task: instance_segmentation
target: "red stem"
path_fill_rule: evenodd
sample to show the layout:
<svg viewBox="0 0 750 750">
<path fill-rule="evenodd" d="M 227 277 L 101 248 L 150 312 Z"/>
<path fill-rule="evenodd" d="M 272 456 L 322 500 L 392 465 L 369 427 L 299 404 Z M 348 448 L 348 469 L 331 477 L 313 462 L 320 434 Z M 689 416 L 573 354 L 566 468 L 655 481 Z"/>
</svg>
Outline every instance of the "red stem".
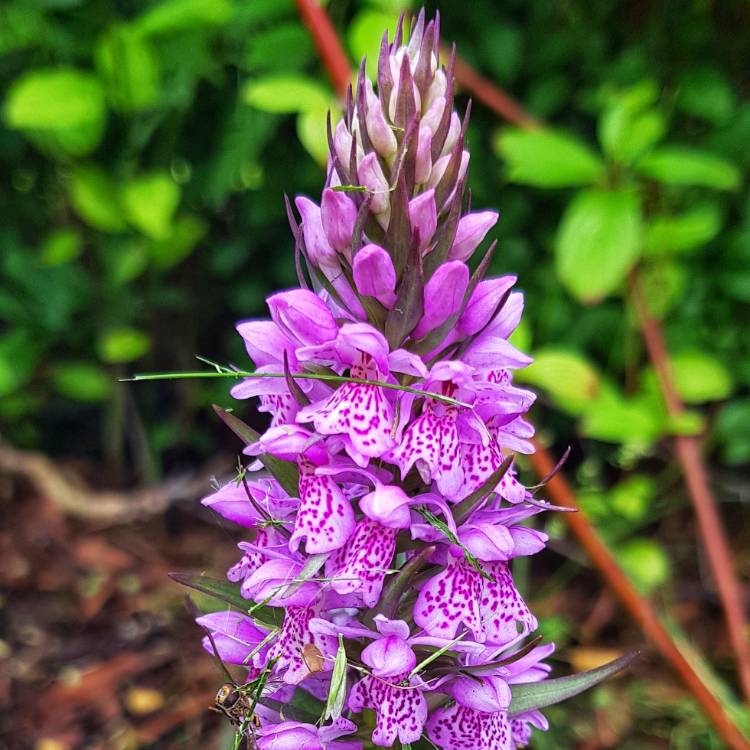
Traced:
<svg viewBox="0 0 750 750">
<path fill-rule="evenodd" d="M 579 512 L 563 514 L 571 530 L 608 586 L 699 703 L 727 745 L 734 750 L 748 750 L 750 744 L 728 718 L 719 702 L 676 646 L 649 602 L 640 595 L 616 562 L 591 523 L 583 512 L 579 510 L 572 489 L 561 473 L 557 473 L 544 488 L 557 505 L 577 509 Z M 536 472 L 541 477 L 547 476 L 554 467 L 554 462 L 546 449 L 536 442 L 536 451 L 530 458 Z"/>
<path fill-rule="evenodd" d="M 676 455 L 681 465 L 698 524 L 706 554 L 717 586 L 732 647 L 736 655 L 740 683 L 745 697 L 750 697 L 750 644 L 745 634 L 745 616 L 742 591 L 735 576 L 730 547 L 709 482 L 698 439 L 693 436 L 676 435 L 674 439 Z M 631 300 L 636 312 L 650 358 L 660 384 L 668 414 L 674 418 L 685 412 L 685 408 L 675 388 L 669 364 L 669 356 L 660 322 L 649 314 L 648 308 L 638 276 L 634 272 L 631 276 Z"/>
<path fill-rule="evenodd" d="M 302 20 L 309 30 L 324 66 L 335 89 L 340 96 L 344 96 L 351 79 L 351 71 L 348 58 L 340 43 L 337 33 L 325 9 L 320 6 L 315 0 L 296 0 L 297 9 Z"/>
</svg>

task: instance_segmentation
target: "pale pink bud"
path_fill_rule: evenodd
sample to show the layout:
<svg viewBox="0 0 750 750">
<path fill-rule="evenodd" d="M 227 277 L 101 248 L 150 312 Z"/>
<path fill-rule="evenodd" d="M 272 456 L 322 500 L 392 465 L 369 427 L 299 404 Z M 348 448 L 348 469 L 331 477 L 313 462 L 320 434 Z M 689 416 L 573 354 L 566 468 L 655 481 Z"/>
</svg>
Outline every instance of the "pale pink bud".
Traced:
<svg viewBox="0 0 750 750">
<path fill-rule="evenodd" d="M 353 138 L 351 134 L 348 130 L 343 120 L 340 120 L 336 126 L 333 138 L 335 152 L 338 159 L 344 168 L 348 169 L 350 162 L 352 143 Z"/>
<path fill-rule="evenodd" d="M 373 91 L 372 81 L 367 80 L 366 84 L 367 108 L 366 122 L 368 134 L 376 151 L 382 156 L 387 159 L 391 157 L 396 153 L 398 146 L 396 137 L 384 118 L 380 101 Z"/>
<path fill-rule="evenodd" d="M 452 112 L 449 127 L 445 142 L 443 146 L 442 153 L 447 155 L 453 149 L 461 132 L 461 122 L 456 112 Z"/>
<path fill-rule="evenodd" d="M 415 338 L 420 338 L 439 326 L 460 310 L 469 282 L 469 271 L 465 264 L 457 261 L 449 261 L 438 268 L 425 286 L 424 293 L 424 314 L 413 334 Z"/>
<path fill-rule="evenodd" d="M 433 165 L 431 173 L 427 184 L 430 187 L 436 187 L 442 178 L 451 159 L 452 154 L 445 154 L 438 159 Z M 458 181 L 462 180 L 467 171 L 470 158 L 469 152 L 465 150 L 462 153 L 461 162 L 459 168 Z"/>
<path fill-rule="evenodd" d="M 364 157 L 359 166 L 358 173 L 358 177 L 361 185 L 365 186 L 372 195 L 370 207 L 374 214 L 383 214 L 389 207 L 389 186 L 375 153 L 370 153 Z"/>
<path fill-rule="evenodd" d="M 392 260 L 386 250 L 376 244 L 368 244 L 360 249 L 354 258 L 353 267 L 353 278 L 360 294 L 375 297 L 387 308 L 391 308 L 396 299 L 395 289 L 396 281 L 396 275 Z"/>
<path fill-rule="evenodd" d="M 422 251 L 429 245 L 437 226 L 437 214 L 435 200 L 435 191 L 431 189 L 414 198 L 409 203 L 409 217 L 413 232 L 418 232 L 419 238 L 419 246 Z"/>
<path fill-rule="evenodd" d="M 442 70 L 436 70 L 428 91 L 424 105 L 425 109 L 429 111 L 430 108 L 437 99 L 441 98 L 445 99 L 445 95 L 447 90 L 447 80 L 445 74 Z"/>
<path fill-rule="evenodd" d="M 415 179 L 418 184 L 422 183 L 426 183 L 429 178 L 432 167 L 431 149 L 432 139 L 432 132 L 429 127 L 420 126 L 418 138 L 418 142 L 415 163 Z"/>
<path fill-rule="evenodd" d="M 357 217 L 357 210 L 353 201 L 341 191 L 337 191 L 327 188 L 323 193 L 321 204 L 321 213 L 322 225 L 329 243 L 337 251 L 350 259 L 351 253 L 352 236 Z"/>
<path fill-rule="evenodd" d="M 337 253 L 331 245 L 323 228 L 320 207 L 308 198 L 299 195 L 295 200 L 295 204 L 302 217 L 302 228 L 307 256 L 313 265 L 325 271 L 339 268 Z"/>
<path fill-rule="evenodd" d="M 498 213 L 494 211 L 482 211 L 467 214 L 459 220 L 455 237 L 449 255 L 449 259 L 462 260 L 468 260 L 482 241 L 490 229 L 494 226 L 498 219 Z"/>
<path fill-rule="evenodd" d="M 440 124 L 444 111 L 446 105 L 446 101 L 444 97 L 439 97 L 434 100 L 421 120 L 421 126 L 428 128 L 434 136 Z"/>
</svg>

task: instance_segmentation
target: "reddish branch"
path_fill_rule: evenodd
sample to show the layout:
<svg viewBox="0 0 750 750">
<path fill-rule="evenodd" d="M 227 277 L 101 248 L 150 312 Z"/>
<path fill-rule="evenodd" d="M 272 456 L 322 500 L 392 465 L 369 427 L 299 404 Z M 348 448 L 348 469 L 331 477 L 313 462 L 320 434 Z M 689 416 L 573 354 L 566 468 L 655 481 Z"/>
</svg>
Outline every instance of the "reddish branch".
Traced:
<svg viewBox="0 0 750 750">
<path fill-rule="evenodd" d="M 614 594 L 680 678 L 685 686 L 700 704 L 727 745 L 734 750 L 748 750 L 750 746 L 727 716 L 723 708 L 676 646 L 648 601 L 640 596 L 629 579 L 617 564 L 595 529 L 584 513 L 578 509 L 573 491 L 561 473 L 557 473 L 548 483 L 545 488 L 551 499 L 558 505 L 575 509 L 579 512 L 563 514 L 572 532 L 586 551 L 593 564 Z M 546 449 L 537 443 L 536 453 L 531 455 L 531 460 L 537 474 L 541 477 L 547 476 L 554 468 L 554 462 Z"/>
<path fill-rule="evenodd" d="M 351 71 L 349 61 L 338 38 L 337 33 L 325 9 L 320 6 L 316 0 L 296 0 L 297 9 L 312 37 L 322 62 L 334 87 L 339 95 L 343 96 L 351 79 Z"/>
<path fill-rule="evenodd" d="M 472 93 L 475 99 L 482 103 L 505 120 L 518 127 L 530 129 L 540 126 L 540 122 L 524 109 L 519 103 L 477 72 L 461 58 L 457 57 L 454 68 L 456 79 L 462 86 Z"/>
<path fill-rule="evenodd" d="M 675 440 L 675 450 L 683 471 L 698 522 L 702 539 L 723 607 L 727 627 L 732 647 L 736 655 L 740 682 L 745 696 L 750 698 L 750 643 L 745 632 L 745 618 L 742 590 L 737 581 L 729 545 L 714 498 L 709 487 L 708 475 L 702 457 L 698 439 L 693 436 L 676 435 Z M 676 390 L 670 370 L 668 352 L 660 322 L 651 316 L 638 277 L 634 274 L 631 278 L 631 299 L 641 327 L 648 352 L 660 384 L 668 414 L 676 418 L 686 410 Z"/>
<path fill-rule="evenodd" d="M 608 585 L 703 708 L 722 738 L 732 750 L 750 750 L 750 745 L 728 718 L 720 704 L 676 646 L 648 601 L 642 598 L 616 563 L 586 515 L 579 511 L 563 514 L 571 529 Z M 350 65 L 326 12 L 313 0 L 297 0 L 297 7 L 315 42 L 330 78 L 338 93 L 343 93 L 350 80 Z M 502 117 L 520 127 L 532 128 L 540 124 L 514 100 L 461 61 L 456 67 L 457 79 L 476 98 Z M 551 497 L 558 504 L 577 509 L 574 494 L 562 475 L 558 473 L 547 485 Z M 537 453 L 531 457 L 537 474 L 545 478 L 554 467 L 554 463 L 545 449 L 537 444 Z M 688 479 L 691 495 L 697 487 L 688 478 L 696 474 L 685 469 L 686 463 L 701 466 L 698 476 L 705 477 L 699 453 L 696 448 L 694 457 L 681 451 L 678 443 L 678 456 Z M 730 558 L 725 546 L 726 556 L 723 569 L 733 579 Z M 712 508 L 714 504 L 705 485 L 706 495 Z M 650 324 L 658 329 L 658 323 L 652 320 Z M 660 354 L 666 363 L 666 350 Z M 665 382 L 672 384 L 667 373 Z M 655 354 L 648 348 L 652 359 Z M 661 369 L 654 363 L 658 373 Z"/>
</svg>

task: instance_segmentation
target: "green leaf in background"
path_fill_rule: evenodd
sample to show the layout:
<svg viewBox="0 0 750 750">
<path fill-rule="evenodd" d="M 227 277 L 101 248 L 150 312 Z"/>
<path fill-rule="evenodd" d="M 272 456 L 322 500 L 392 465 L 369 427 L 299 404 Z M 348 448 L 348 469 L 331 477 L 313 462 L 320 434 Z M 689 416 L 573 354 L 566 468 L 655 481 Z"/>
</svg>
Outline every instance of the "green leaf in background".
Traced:
<svg viewBox="0 0 750 750">
<path fill-rule="evenodd" d="M 124 363 L 133 361 L 141 357 L 150 349 L 151 343 L 148 335 L 134 328 L 123 327 L 109 330 L 102 334 L 97 343 L 97 350 L 101 360 L 110 363 Z"/>
<path fill-rule="evenodd" d="M 654 395 L 644 392 L 628 398 L 611 384 L 602 381 L 598 398 L 589 405 L 584 413 L 581 428 L 583 434 L 587 437 L 607 442 L 630 444 L 638 446 L 648 445 L 657 439 L 663 432 L 665 424 L 665 416 L 663 407 Z"/>
<path fill-rule="evenodd" d="M 599 119 L 598 130 L 599 140 L 606 154 L 616 161 L 625 164 L 629 164 L 661 140 L 666 130 L 666 120 L 658 110 L 648 108 L 658 99 L 658 89 L 651 81 L 645 81 L 624 91 L 612 94 Z"/>
<path fill-rule="evenodd" d="M 129 237 L 125 238 L 114 238 L 105 245 L 104 259 L 110 282 L 116 286 L 121 286 L 138 277 L 146 268 L 149 262 L 148 241 L 141 237 Z"/>
<path fill-rule="evenodd" d="M 661 256 L 653 262 L 644 263 L 641 267 L 640 280 L 644 295 L 650 314 L 659 319 L 663 318 L 678 305 L 683 295 L 689 280 L 686 267 L 672 258 Z"/>
<path fill-rule="evenodd" d="M 99 166 L 94 164 L 81 164 L 74 169 L 70 175 L 69 190 L 69 197 L 72 206 L 75 211 L 87 224 L 96 229 L 107 232 L 117 232 L 123 230 L 126 226 L 125 218 L 120 204 L 120 198 L 116 186 Z"/>
<path fill-rule="evenodd" d="M 152 243 L 150 253 L 156 267 L 164 269 L 172 267 L 186 258 L 205 235 L 208 229 L 207 223 L 197 215 L 185 215 L 174 221 L 167 236 Z"/>
<path fill-rule="evenodd" d="M 315 48 L 308 30 L 298 22 L 292 22 L 272 27 L 253 37 L 248 41 L 245 64 L 250 71 L 297 70 L 303 67 L 315 58 Z"/>
<path fill-rule="evenodd" d="M 647 517 L 656 493 L 656 484 L 652 477 L 642 474 L 634 474 L 620 482 L 609 492 L 609 502 L 613 510 L 624 518 L 632 522 L 641 522 Z"/>
<path fill-rule="evenodd" d="M 74 228 L 54 229 L 45 239 L 40 249 L 40 261 L 44 266 L 51 267 L 65 264 L 75 259 L 80 255 L 82 248 L 82 240 L 80 235 Z"/>
<path fill-rule="evenodd" d="M 717 203 L 703 203 L 682 214 L 670 216 L 656 216 L 647 222 L 644 229 L 644 253 L 655 254 L 692 250 L 712 240 L 721 230 L 723 222 L 723 213 Z"/>
<path fill-rule="evenodd" d="M 574 351 L 550 348 L 534 352 L 534 363 L 518 371 L 516 380 L 524 382 L 541 388 L 549 394 L 558 406 L 572 414 L 580 414 L 597 395 L 599 386 L 599 377 L 593 366 L 579 353 Z"/>
<path fill-rule="evenodd" d="M 676 435 L 699 435 L 704 432 L 706 425 L 705 419 L 699 411 L 685 410 L 679 413 L 667 416 L 666 423 L 666 430 L 669 434 Z"/>
<path fill-rule="evenodd" d="M 638 258 L 641 248 L 641 212 L 638 198 L 634 193 L 621 191 L 600 191 L 590 190 L 579 193 L 567 207 L 558 231 L 555 245 L 557 274 L 564 286 L 579 300 L 588 303 L 597 302 L 618 288 Z"/>
<path fill-rule="evenodd" d="M 625 668 L 638 656 L 638 652 L 632 652 L 610 663 L 589 671 L 561 678 L 549 679 L 536 683 L 517 684 L 511 686 L 512 698 L 508 713 L 513 716 L 537 709 L 544 708 L 573 697 L 591 688 Z"/>
<path fill-rule="evenodd" d="M 735 466 L 750 461 L 750 397 L 725 404 L 719 413 L 715 425 L 715 438 L 721 447 L 722 457 L 726 463 Z"/>
<path fill-rule="evenodd" d="M 87 362 L 64 362 L 55 366 L 52 372 L 53 383 L 57 391 L 63 395 L 78 401 L 95 403 L 106 399 L 112 391 L 112 376 L 103 369 L 95 364 Z"/>
<path fill-rule="evenodd" d="M 617 560 L 637 588 L 644 594 L 648 594 L 667 582 L 671 574 L 672 569 L 670 560 L 663 546 L 654 540 L 641 537 L 637 537 L 627 541 L 615 548 L 614 553 Z"/>
<path fill-rule="evenodd" d="M 654 150 L 635 164 L 637 171 L 647 177 L 666 184 L 688 186 L 699 186 L 722 190 L 737 190 L 741 181 L 741 172 L 733 164 L 709 152 L 678 146 L 664 146 Z"/>
<path fill-rule="evenodd" d="M 172 218 L 180 199 L 180 188 L 168 173 L 160 171 L 139 176 L 127 182 L 121 190 L 121 198 L 123 207 L 128 220 L 132 225 L 154 240 L 164 240 L 171 230 Z"/>
<path fill-rule="evenodd" d="M 675 386 L 680 396 L 685 402 L 690 404 L 723 399 L 731 395 L 733 388 L 732 378 L 728 370 L 721 362 L 711 355 L 697 350 L 681 352 L 671 355 L 670 360 Z"/>
<path fill-rule="evenodd" d="M 366 57 L 366 68 L 368 76 L 374 79 L 377 73 L 377 60 L 383 33 L 387 29 L 389 34 L 389 38 L 392 39 L 396 29 L 399 13 L 407 3 L 401 3 L 402 7 L 398 10 L 394 11 L 371 9 L 364 9 L 358 12 L 348 27 L 347 36 L 348 46 L 353 59 L 358 61 Z"/>
<path fill-rule="evenodd" d="M 677 94 L 675 102 L 676 107 L 687 113 L 718 125 L 726 124 L 731 118 L 736 106 L 736 98 L 730 82 L 721 70 L 711 65 L 701 65 L 685 71 L 679 80 Z"/>
<path fill-rule="evenodd" d="M 22 386 L 32 377 L 41 353 L 41 348 L 37 341 L 25 330 L 18 328 L 0 336 L 0 396 L 5 397 L 17 390 Z"/>
<path fill-rule="evenodd" d="M 163 0 L 156 3 L 136 20 L 133 25 L 137 32 L 146 35 L 158 35 L 222 25 L 229 20 L 233 12 L 232 0 Z"/>
<path fill-rule="evenodd" d="M 278 114 L 309 112 L 324 112 L 333 107 L 333 98 L 331 93 L 316 80 L 302 75 L 285 74 L 261 77 L 248 81 L 243 88 L 242 97 L 247 104 L 263 111 Z"/>
<path fill-rule="evenodd" d="M 160 77 L 159 62 L 147 39 L 137 33 L 130 27 L 120 23 L 108 29 L 98 41 L 95 51 L 95 60 L 99 74 L 104 83 L 108 100 L 114 109 L 123 113 L 135 113 L 147 108 L 155 103 L 159 93 Z"/>
<path fill-rule="evenodd" d="M 319 165 L 325 166 L 328 156 L 328 149 L 326 116 L 327 110 L 312 110 L 298 114 L 297 119 L 297 133 L 300 141 L 308 152 Z M 332 112 L 332 120 L 335 121 L 338 112 Z"/>
<path fill-rule="evenodd" d="M 74 155 L 82 155 L 94 149 L 99 143 L 103 134 L 106 117 L 106 110 L 103 90 L 97 77 L 91 73 L 67 67 L 32 70 L 24 74 L 11 85 L 5 102 L 4 119 L 9 128 L 22 131 L 40 147 L 58 149 Z"/>
<path fill-rule="evenodd" d="M 541 187 L 564 187 L 588 185 L 600 179 L 604 173 L 606 167 L 597 154 L 581 141 L 569 135 L 546 129 L 528 130 L 506 130 L 500 133 L 495 141 L 496 150 L 507 163 L 509 181 Z"/>
</svg>

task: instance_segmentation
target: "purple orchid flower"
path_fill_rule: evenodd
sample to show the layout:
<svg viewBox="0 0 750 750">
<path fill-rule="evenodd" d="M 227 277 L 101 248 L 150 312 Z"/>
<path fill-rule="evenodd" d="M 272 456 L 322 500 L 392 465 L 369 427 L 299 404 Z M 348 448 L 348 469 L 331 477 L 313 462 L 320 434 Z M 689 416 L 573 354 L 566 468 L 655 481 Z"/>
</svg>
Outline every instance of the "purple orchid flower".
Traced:
<svg viewBox="0 0 750 750">
<path fill-rule="evenodd" d="M 260 697 L 256 743 L 259 750 L 360 750 L 362 742 L 350 739 L 365 708 L 377 714 L 371 742 L 385 747 L 416 742 L 425 737 L 442 750 L 514 750 L 527 746 L 532 730 L 547 728 L 539 711 L 509 716 L 513 685 L 546 678 L 548 647 L 525 650 L 522 642 L 538 624 L 514 582 L 508 565 L 513 558 L 541 552 L 548 538 L 527 521 L 548 507 L 524 486 L 512 454 L 533 452 L 533 426 L 525 419 L 535 395 L 513 383 L 514 371 L 532 360 L 508 341 L 524 310 L 514 275 L 485 279 L 486 262 L 468 264 L 499 218 L 495 210 L 466 211 L 466 122 L 454 110 L 453 63 L 441 68 L 438 19 L 428 21 L 422 11 L 407 39 L 400 24 L 394 39 L 383 38 L 376 82 L 368 80 L 364 66 L 346 100 L 341 121 L 330 126 L 326 182 L 319 203 L 300 196 L 289 207 L 300 287 L 269 296 L 270 321 L 244 321 L 237 326 L 256 371 L 231 389 L 237 399 L 259 398 L 259 410 L 270 414 L 270 424 L 243 453 L 254 458 L 253 478 L 225 485 L 204 499 L 203 504 L 248 531 L 239 546 L 243 556 L 226 574 L 248 601 L 248 613 L 224 613 L 202 617 L 226 659 L 285 686 Z M 290 720 L 279 708 L 300 698 L 322 710 L 320 722 Z M 282 625 L 272 631 L 254 622 L 261 605 L 283 611 Z M 335 700 L 334 722 L 324 726 L 322 719 Z M 504 464 L 509 467 L 495 482 L 488 482 Z"/>
<path fill-rule="evenodd" d="M 356 724 L 346 719 L 341 718 L 332 724 L 319 727 L 312 724 L 293 721 L 285 721 L 265 726 L 257 732 L 256 743 L 258 750 L 362 750 L 362 743 L 358 741 L 340 741 L 340 737 L 353 733 L 356 729 Z"/>
</svg>

